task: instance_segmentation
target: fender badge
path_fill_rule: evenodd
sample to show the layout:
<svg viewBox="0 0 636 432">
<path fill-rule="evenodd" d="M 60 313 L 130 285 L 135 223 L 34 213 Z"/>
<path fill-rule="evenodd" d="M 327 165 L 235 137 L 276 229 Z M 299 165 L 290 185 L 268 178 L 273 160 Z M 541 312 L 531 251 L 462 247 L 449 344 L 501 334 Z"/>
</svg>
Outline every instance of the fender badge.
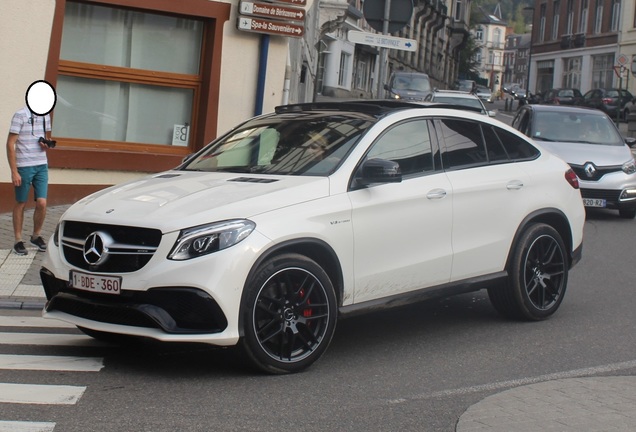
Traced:
<svg viewBox="0 0 636 432">
<path fill-rule="evenodd" d="M 110 213 L 114 212 L 115 209 L 110 209 L 106 211 L 106 214 L 110 214 Z"/>
</svg>

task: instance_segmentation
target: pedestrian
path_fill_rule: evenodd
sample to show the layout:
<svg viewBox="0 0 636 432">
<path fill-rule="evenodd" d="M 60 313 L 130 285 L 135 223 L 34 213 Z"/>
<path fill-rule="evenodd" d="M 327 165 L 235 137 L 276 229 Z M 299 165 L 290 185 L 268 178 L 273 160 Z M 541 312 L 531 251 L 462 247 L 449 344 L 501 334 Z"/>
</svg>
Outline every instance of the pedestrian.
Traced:
<svg viewBox="0 0 636 432">
<path fill-rule="evenodd" d="M 13 210 L 13 224 L 15 239 L 13 252 L 18 255 L 28 255 L 22 236 L 25 209 L 29 193 L 32 185 L 34 192 L 35 208 L 33 218 L 33 229 L 30 239 L 30 243 L 36 246 L 39 251 L 45 251 L 47 246 L 41 234 L 46 214 L 48 182 L 48 169 L 47 152 L 49 148 L 55 147 L 55 141 L 51 140 L 51 119 L 48 113 L 42 116 L 33 113 L 29 107 L 25 106 L 14 114 L 7 139 L 7 155 L 10 168 L 12 181 L 15 191 L 15 204 Z"/>
</svg>

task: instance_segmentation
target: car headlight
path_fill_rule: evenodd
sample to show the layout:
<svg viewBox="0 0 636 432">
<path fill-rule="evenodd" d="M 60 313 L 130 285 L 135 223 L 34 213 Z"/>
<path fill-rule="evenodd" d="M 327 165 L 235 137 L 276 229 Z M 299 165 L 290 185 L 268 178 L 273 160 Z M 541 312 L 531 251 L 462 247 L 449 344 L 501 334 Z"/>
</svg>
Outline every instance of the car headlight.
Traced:
<svg viewBox="0 0 636 432">
<path fill-rule="evenodd" d="M 240 242 L 248 236 L 256 227 L 255 223 L 248 220 L 240 219 L 219 222 L 190 228 L 182 230 L 172 250 L 167 257 L 172 260 L 185 260 L 213 253 L 230 247 Z"/>
<path fill-rule="evenodd" d="M 57 247 L 59 247 L 59 234 L 60 224 L 59 222 L 56 226 L 53 237 L 54 245 Z"/>
<path fill-rule="evenodd" d="M 632 174 L 636 173 L 636 164 L 634 159 L 633 159 L 623 164 L 622 169 L 626 174 Z"/>
</svg>

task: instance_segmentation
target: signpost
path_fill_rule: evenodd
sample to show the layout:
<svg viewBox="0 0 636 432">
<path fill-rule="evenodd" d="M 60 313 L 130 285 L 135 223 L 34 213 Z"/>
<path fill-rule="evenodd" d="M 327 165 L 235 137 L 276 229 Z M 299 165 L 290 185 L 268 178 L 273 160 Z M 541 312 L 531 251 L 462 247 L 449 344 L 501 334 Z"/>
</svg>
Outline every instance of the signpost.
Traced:
<svg viewBox="0 0 636 432">
<path fill-rule="evenodd" d="M 413 10 L 413 0 L 378 0 L 376 1 L 365 1 L 363 7 L 363 14 L 368 24 L 377 31 L 381 31 L 384 36 L 398 31 L 402 28 L 410 21 Z M 377 84 L 378 84 L 377 97 L 381 98 L 385 75 L 385 70 L 388 63 L 388 48 L 380 47 L 380 61 Z"/>
<path fill-rule="evenodd" d="M 305 9 L 293 6 L 305 6 L 307 0 L 279 0 L 263 2 L 259 1 L 241 0 L 239 4 L 239 14 L 236 25 L 238 30 L 248 32 L 260 33 L 260 44 L 259 65 L 255 103 L 254 115 L 261 115 L 264 96 L 265 80 L 270 35 L 274 35 L 300 38 L 304 35 L 306 14 Z"/>
<path fill-rule="evenodd" d="M 373 46 L 377 47 L 416 52 L 417 50 L 417 40 L 396 37 L 373 33 L 350 30 L 348 33 L 348 40 L 353 43 Z"/>
<path fill-rule="evenodd" d="M 303 37 L 305 30 L 305 26 L 304 21 L 306 17 L 306 11 L 302 8 L 294 6 L 297 5 L 302 6 L 306 4 L 306 0 L 278 0 L 271 2 L 241 0 L 239 4 L 239 16 L 237 22 L 237 29 L 243 31 L 292 37 Z"/>
</svg>

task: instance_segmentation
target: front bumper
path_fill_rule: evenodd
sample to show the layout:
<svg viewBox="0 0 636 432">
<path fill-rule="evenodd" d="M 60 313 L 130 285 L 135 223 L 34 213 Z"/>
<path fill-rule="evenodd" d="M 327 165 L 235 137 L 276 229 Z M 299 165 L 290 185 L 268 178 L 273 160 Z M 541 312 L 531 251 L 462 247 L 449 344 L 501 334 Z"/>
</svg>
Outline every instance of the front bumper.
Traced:
<svg viewBox="0 0 636 432">
<path fill-rule="evenodd" d="M 93 321 L 110 324 L 157 329 L 169 334 L 190 334 L 219 333 L 225 330 L 228 324 L 226 317 L 216 301 L 207 293 L 200 289 L 184 287 L 162 287 L 139 292 L 125 291 L 119 296 L 93 293 L 69 288 L 67 281 L 58 279 L 44 267 L 40 273 L 41 278 L 48 301 L 45 307 L 46 312 L 60 312 Z"/>
<path fill-rule="evenodd" d="M 615 190 L 611 189 L 605 189 L 587 188 L 581 185 L 581 194 L 582 198 L 597 199 L 601 199 L 605 200 L 607 208 L 619 210 L 636 208 L 636 187 L 629 187 Z"/>
<path fill-rule="evenodd" d="M 68 264 L 59 248 L 50 240 L 40 274 L 47 299 L 43 314 L 45 318 L 59 319 L 81 327 L 103 332 L 143 337 L 170 342 L 199 342 L 222 346 L 236 345 L 240 337 L 239 314 L 241 299 L 247 276 L 259 253 L 270 241 L 255 230 L 248 238 L 230 248 L 208 255 L 184 261 L 173 261 L 166 258 L 176 238 L 176 234 L 165 236 L 155 254 L 143 268 L 134 272 L 117 274 L 122 277 L 121 294 L 113 295 L 70 288 L 68 282 L 70 270 L 78 270 Z"/>
</svg>

